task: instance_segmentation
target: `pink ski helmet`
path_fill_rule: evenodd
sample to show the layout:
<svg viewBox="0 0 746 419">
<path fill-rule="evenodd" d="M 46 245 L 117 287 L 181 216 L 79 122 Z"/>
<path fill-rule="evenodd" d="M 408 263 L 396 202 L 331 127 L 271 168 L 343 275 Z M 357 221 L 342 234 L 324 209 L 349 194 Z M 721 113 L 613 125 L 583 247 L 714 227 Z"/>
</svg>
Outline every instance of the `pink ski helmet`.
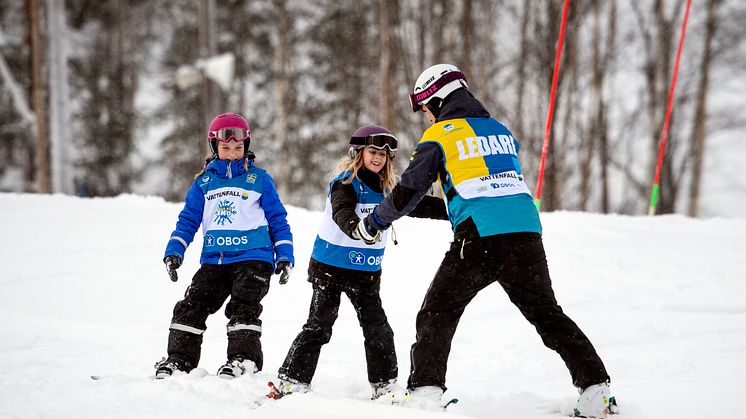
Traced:
<svg viewBox="0 0 746 419">
<path fill-rule="evenodd" d="M 210 124 L 207 136 L 208 145 L 213 155 L 217 155 L 217 141 L 228 141 L 232 140 L 244 142 L 244 153 L 248 156 L 251 135 L 249 126 L 247 122 L 241 115 L 233 113 L 224 113 L 215 117 Z"/>
</svg>

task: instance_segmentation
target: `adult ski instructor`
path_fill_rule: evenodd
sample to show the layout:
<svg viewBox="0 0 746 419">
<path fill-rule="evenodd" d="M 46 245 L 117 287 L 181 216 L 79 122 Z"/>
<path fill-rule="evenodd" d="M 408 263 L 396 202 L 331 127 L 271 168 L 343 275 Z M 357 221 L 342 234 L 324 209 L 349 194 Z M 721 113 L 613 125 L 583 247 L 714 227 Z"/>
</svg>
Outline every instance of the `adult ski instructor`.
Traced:
<svg viewBox="0 0 746 419">
<path fill-rule="evenodd" d="M 609 393 L 609 377 L 603 363 L 588 338 L 558 305 L 552 287 L 541 236 L 542 231 L 538 212 L 523 177 L 518 160 L 518 143 L 508 128 L 493 118 L 468 89 L 466 76 L 451 64 L 438 64 L 428 68 L 418 77 L 410 100 L 413 112 L 423 112 L 432 125 L 425 131 L 397 185 L 372 213 L 360 221 L 356 232 L 369 244 L 375 243 L 392 222 L 411 212 L 436 180 L 441 184 L 455 236 L 426 294 L 416 320 L 416 340 L 411 349 L 411 364 L 407 398 L 440 400 L 445 389 L 445 377 L 452 338 L 466 306 L 483 288 L 497 281 L 524 316 L 536 329 L 546 346 L 559 354 L 569 370 L 574 384 L 581 394 L 575 409 L 575 416 L 604 417 L 616 407 Z"/>
</svg>

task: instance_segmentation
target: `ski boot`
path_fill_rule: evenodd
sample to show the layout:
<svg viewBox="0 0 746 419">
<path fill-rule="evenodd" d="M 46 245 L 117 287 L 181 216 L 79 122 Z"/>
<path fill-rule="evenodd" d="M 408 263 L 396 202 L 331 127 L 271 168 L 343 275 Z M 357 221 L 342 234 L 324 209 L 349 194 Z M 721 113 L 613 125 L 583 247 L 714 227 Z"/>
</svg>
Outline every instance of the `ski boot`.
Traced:
<svg viewBox="0 0 746 419">
<path fill-rule="evenodd" d="M 163 357 L 161 360 L 155 363 L 154 368 L 156 369 L 155 378 L 157 379 L 161 379 L 172 376 L 176 371 L 187 373 L 191 372 L 192 367 L 190 363 L 177 358 L 173 358 L 171 357 L 167 358 Z"/>
<path fill-rule="evenodd" d="M 396 379 L 392 379 L 384 382 L 375 383 L 371 383 L 372 392 L 371 396 L 371 400 L 376 400 L 384 396 L 389 395 L 396 392 L 400 392 L 404 389 L 400 385 L 396 383 Z"/>
<path fill-rule="evenodd" d="M 618 407 L 615 398 L 610 396 L 610 391 L 608 382 L 604 382 L 589 387 L 582 391 L 574 409 L 574 416 L 586 418 L 605 418 L 610 414 L 614 414 L 618 413 Z"/>
<path fill-rule="evenodd" d="M 445 402 L 442 400 L 443 394 L 443 389 L 437 386 L 423 386 L 401 391 L 395 391 L 390 393 L 389 401 L 391 405 L 396 405 L 423 410 L 438 411 L 446 411 L 447 407 L 457 403 L 458 399 L 454 398 Z M 381 401 L 387 398 L 382 398 Z"/>
<path fill-rule="evenodd" d="M 240 356 L 237 356 L 219 368 L 217 373 L 218 377 L 226 379 L 233 379 L 245 374 L 255 374 L 258 370 L 255 363 Z"/>
</svg>

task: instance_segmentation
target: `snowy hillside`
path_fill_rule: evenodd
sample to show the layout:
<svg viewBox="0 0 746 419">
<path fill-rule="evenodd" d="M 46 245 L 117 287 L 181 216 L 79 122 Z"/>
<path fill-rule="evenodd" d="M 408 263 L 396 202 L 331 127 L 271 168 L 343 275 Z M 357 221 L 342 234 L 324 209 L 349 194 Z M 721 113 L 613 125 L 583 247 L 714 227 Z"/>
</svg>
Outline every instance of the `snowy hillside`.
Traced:
<svg viewBox="0 0 746 419">
<path fill-rule="evenodd" d="M 177 284 L 170 282 L 160 258 L 181 206 L 155 198 L 124 196 L 112 199 L 82 199 L 64 196 L 0 194 L 0 229 L 4 238 L 0 267 L 0 418 L 310 418 L 437 418 L 444 414 L 370 403 L 361 332 L 349 302 L 343 302 L 332 340 L 323 350 L 311 394 L 293 396 L 252 410 L 252 401 L 267 390 L 266 382 L 273 377 L 306 317 L 311 291 L 304 274 L 321 213 L 289 207 L 298 263 L 289 284 L 280 287 L 275 276 L 263 312 L 265 372 L 231 381 L 210 376 L 225 360 L 225 319 L 221 311 L 209 319 L 201 365 L 196 374 L 152 382 L 153 365 L 165 352 L 172 307 L 182 295 L 199 263 L 199 238 L 189 250 Z M 746 390 L 746 219 L 695 220 L 677 216 L 648 218 L 561 212 L 542 214 L 549 265 L 559 302 L 594 342 L 612 377 L 612 390 L 622 409 L 619 419 L 669 418 L 690 419 L 745 416 L 738 402 Z M 451 417 L 547 419 L 569 414 L 577 396 L 561 358 L 544 347 L 536 333 L 507 300 L 499 286 L 492 285 L 469 305 L 455 337 L 448 372 L 448 394 L 462 400 L 445 414 Z M 396 336 L 401 382 L 405 383 L 409 367 L 408 350 L 414 339 L 414 317 L 451 236 L 447 222 L 404 219 L 396 223 L 399 246 L 388 245 L 382 284 L 382 298 Z M 107 375 L 105 380 L 91 381 L 91 374 Z"/>
</svg>

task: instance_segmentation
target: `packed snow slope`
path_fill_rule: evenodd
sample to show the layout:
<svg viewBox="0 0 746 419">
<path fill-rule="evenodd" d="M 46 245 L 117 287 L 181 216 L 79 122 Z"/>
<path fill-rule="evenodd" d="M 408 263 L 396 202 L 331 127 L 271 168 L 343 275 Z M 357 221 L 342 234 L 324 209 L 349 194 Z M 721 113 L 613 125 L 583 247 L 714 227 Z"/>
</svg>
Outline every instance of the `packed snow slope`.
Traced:
<svg viewBox="0 0 746 419">
<path fill-rule="evenodd" d="M 304 275 L 321 213 L 289 207 L 289 219 L 294 235 L 297 265 L 289 284 L 280 287 L 275 276 L 264 303 L 263 324 L 264 372 L 230 381 L 213 376 L 225 359 L 225 322 L 222 311 L 209 318 L 200 369 L 189 375 L 154 382 L 152 365 L 164 355 L 173 304 L 180 299 L 198 266 L 201 232 L 189 250 L 177 284 L 170 281 L 162 262 L 163 250 L 182 206 L 155 198 L 125 196 L 109 199 L 83 199 L 65 196 L 0 194 L 0 227 L 4 240 L 0 263 L 0 418 L 294 418 L 317 419 L 350 418 L 438 418 L 444 414 L 370 402 L 361 332 L 350 304 L 344 300 L 331 342 L 323 350 L 311 394 L 295 395 L 254 408 L 253 401 L 267 391 L 266 382 L 274 378 L 289 346 L 306 319 L 311 288 Z M 542 214 L 545 244 L 556 295 L 564 309 L 590 337 L 612 376 L 612 390 L 622 410 L 619 419 L 745 417 L 740 401 L 746 389 L 746 219 L 691 219 L 680 216 L 638 217 L 560 212 Z M 467 309 L 455 337 L 448 367 L 448 395 L 461 400 L 445 414 L 452 417 L 550 419 L 570 414 L 577 394 L 561 359 L 546 347 L 496 284 L 479 294 Z M 415 338 L 414 319 L 424 294 L 452 236 L 447 222 L 404 218 L 395 224 L 399 245 L 389 244 L 384 264 L 381 296 L 396 336 L 400 383 L 405 383 L 409 366 L 408 351 Z M 90 380 L 93 374 L 107 376 L 101 381 Z"/>
</svg>

